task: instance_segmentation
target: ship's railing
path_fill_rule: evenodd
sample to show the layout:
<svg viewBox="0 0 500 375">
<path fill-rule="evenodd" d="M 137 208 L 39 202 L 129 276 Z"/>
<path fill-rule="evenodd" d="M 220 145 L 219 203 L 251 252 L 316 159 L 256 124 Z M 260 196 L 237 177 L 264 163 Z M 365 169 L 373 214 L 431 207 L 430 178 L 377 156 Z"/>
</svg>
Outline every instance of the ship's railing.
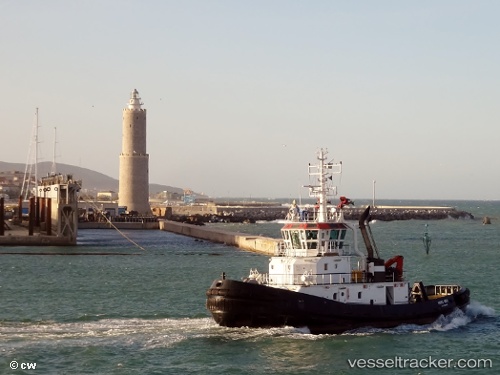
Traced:
<svg viewBox="0 0 500 375">
<path fill-rule="evenodd" d="M 268 274 L 260 274 L 260 278 L 261 282 L 271 285 L 286 285 L 290 284 L 297 285 L 304 285 L 308 286 L 313 285 L 329 285 L 338 284 L 361 283 L 369 282 L 365 272 L 354 270 L 349 273 L 344 273 L 312 274 L 306 273 L 301 275 L 277 274 L 270 275 Z"/>
<path fill-rule="evenodd" d="M 298 210 L 292 206 L 286 215 L 285 220 L 295 222 L 299 221 L 302 222 L 317 222 L 318 216 L 318 208 L 306 208 Z M 334 221 L 338 219 L 340 215 L 340 211 L 333 207 L 329 207 L 327 213 L 327 219 Z"/>
<path fill-rule="evenodd" d="M 259 283 L 274 285 L 305 285 L 303 286 L 320 285 L 347 284 L 358 283 L 369 283 L 373 282 L 373 278 L 369 276 L 367 272 L 360 270 L 353 270 L 349 273 L 343 272 L 339 273 L 315 274 L 305 273 L 301 275 L 279 274 L 258 274 L 258 279 Z M 437 290 L 436 295 L 444 295 L 451 294 L 459 290 L 461 286 L 455 285 L 444 285 L 442 286 L 437 286 Z M 404 278 L 399 280 L 394 277 L 390 278 L 386 278 L 385 282 L 398 282 L 404 280 Z M 429 295 L 433 294 L 431 290 L 426 290 Z M 251 278 L 256 278 L 251 275 Z"/>
<path fill-rule="evenodd" d="M 292 257 L 303 256 L 310 256 L 312 251 L 314 254 L 312 255 L 335 256 L 357 256 L 356 252 L 354 251 L 354 247 L 347 243 L 343 243 L 341 249 L 338 245 L 338 241 L 334 240 L 328 241 L 327 249 L 324 252 L 322 249 L 304 248 L 291 248 L 291 244 L 281 240 L 277 242 L 275 250 L 275 256 L 288 256 Z M 310 241 L 316 244 L 319 243 L 316 241 Z"/>
<path fill-rule="evenodd" d="M 342 243 L 342 246 L 339 245 L 340 242 L 337 240 L 332 240 L 328 241 L 328 247 L 326 252 L 321 252 L 322 254 L 327 255 L 334 255 L 353 256 L 357 256 L 357 254 L 354 249 L 354 245 L 353 247 L 350 243 Z"/>
</svg>

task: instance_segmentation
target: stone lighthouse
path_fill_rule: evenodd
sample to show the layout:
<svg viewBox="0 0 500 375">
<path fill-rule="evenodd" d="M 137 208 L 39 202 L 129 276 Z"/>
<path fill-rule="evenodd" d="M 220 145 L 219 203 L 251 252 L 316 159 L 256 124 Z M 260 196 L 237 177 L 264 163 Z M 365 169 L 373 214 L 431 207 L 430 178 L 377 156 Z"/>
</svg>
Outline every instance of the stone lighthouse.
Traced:
<svg viewBox="0 0 500 375">
<path fill-rule="evenodd" d="M 149 215 L 151 211 L 149 203 L 149 156 L 146 152 L 146 109 L 143 109 L 140 97 L 138 92 L 135 88 L 132 93 L 127 107 L 123 109 L 122 138 L 122 151 L 120 155 L 119 188 L 119 206 L 126 206 L 128 211 L 135 211 L 141 215 Z"/>
</svg>

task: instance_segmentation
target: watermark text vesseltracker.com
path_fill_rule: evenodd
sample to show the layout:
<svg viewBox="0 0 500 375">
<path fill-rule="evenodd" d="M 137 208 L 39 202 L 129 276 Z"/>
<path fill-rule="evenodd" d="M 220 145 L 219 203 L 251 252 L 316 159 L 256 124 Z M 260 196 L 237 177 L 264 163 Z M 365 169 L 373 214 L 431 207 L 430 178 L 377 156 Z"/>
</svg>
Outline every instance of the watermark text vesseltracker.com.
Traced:
<svg viewBox="0 0 500 375">
<path fill-rule="evenodd" d="M 400 368 L 398 369 L 409 368 L 422 369 L 431 368 L 444 369 L 449 368 L 470 369 L 493 368 L 493 363 L 491 359 L 477 359 L 471 358 L 467 359 L 463 358 L 458 359 L 448 358 L 435 358 L 431 356 L 423 358 L 406 358 L 398 356 L 391 358 L 373 358 L 348 359 L 347 361 L 350 368 L 358 368 L 362 369 L 367 368 L 371 369 L 378 368 Z"/>
</svg>

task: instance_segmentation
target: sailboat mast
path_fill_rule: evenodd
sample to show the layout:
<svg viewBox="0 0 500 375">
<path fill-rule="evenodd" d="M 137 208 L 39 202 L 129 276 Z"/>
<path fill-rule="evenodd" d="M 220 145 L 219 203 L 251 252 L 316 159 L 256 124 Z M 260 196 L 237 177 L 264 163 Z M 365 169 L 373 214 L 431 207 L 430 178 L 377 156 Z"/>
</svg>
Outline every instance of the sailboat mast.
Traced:
<svg viewBox="0 0 500 375">
<path fill-rule="evenodd" d="M 57 135 L 57 127 L 54 127 L 54 138 L 53 153 L 53 157 L 51 169 L 51 175 L 55 175 L 56 173 L 56 153 Z"/>
<path fill-rule="evenodd" d="M 38 135 L 39 121 L 38 108 L 37 106 L 35 115 L 36 117 L 36 122 L 35 127 L 36 125 L 35 132 L 35 167 L 34 165 L 35 171 L 35 198 L 39 197 L 38 196 Z"/>
</svg>

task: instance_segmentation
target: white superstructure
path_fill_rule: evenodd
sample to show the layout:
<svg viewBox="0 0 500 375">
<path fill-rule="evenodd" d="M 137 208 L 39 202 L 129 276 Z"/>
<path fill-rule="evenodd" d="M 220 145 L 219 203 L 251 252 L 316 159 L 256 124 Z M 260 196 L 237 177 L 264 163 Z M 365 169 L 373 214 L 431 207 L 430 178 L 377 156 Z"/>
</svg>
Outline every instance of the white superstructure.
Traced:
<svg viewBox="0 0 500 375">
<path fill-rule="evenodd" d="M 341 163 L 327 162 L 327 151 L 322 149 L 317 153 L 318 165 L 309 165 L 309 175 L 313 181 L 308 186 L 310 196 L 318 199 L 314 209 L 301 209 L 294 202 L 287 217 L 287 221 L 281 230 L 282 241 L 278 255 L 270 259 L 268 274 L 261 274 L 256 270 L 251 270 L 249 278 L 272 287 L 308 294 L 343 303 L 383 305 L 388 304 L 408 304 L 410 296 L 410 287 L 408 282 L 403 280 L 401 268 L 399 274 L 386 275 L 386 263 L 372 255 L 367 256 L 358 249 L 357 229 L 343 219 L 342 206 L 351 201 L 341 196 L 341 203 L 336 207 L 329 208 L 327 198 L 336 194 L 336 189 L 332 183 L 332 175 L 341 173 Z M 397 262 L 395 258 L 387 261 L 387 267 Z"/>
</svg>

